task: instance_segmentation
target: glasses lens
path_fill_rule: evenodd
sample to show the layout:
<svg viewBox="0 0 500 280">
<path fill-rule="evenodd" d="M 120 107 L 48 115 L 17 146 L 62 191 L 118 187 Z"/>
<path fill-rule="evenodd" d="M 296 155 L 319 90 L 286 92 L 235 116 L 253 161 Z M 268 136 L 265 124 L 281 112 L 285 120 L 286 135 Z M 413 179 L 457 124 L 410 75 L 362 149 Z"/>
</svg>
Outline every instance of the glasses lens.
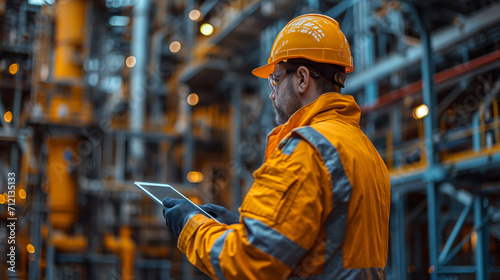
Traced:
<svg viewBox="0 0 500 280">
<path fill-rule="evenodd" d="M 268 78 L 268 83 L 270 88 L 272 92 L 275 92 L 276 91 L 276 87 L 277 83 L 274 78 L 274 76 L 272 73 Z"/>
</svg>

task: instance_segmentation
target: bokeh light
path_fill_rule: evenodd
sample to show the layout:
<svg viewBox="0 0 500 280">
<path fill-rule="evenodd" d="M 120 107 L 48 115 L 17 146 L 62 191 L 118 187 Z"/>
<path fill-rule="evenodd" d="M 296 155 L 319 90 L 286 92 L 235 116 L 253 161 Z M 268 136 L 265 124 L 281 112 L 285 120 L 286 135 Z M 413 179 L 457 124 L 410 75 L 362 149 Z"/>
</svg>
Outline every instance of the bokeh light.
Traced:
<svg viewBox="0 0 500 280">
<path fill-rule="evenodd" d="M 192 93 L 188 95 L 187 99 L 187 103 L 192 106 L 194 106 L 198 104 L 199 100 L 199 96 L 195 93 Z"/>
<path fill-rule="evenodd" d="M 193 9 L 189 14 L 189 18 L 193 21 L 199 21 L 201 18 L 201 12 L 199 10 L 195 9 Z"/>
<path fill-rule="evenodd" d="M 30 254 L 31 252 L 31 254 L 35 252 L 35 248 L 32 244 L 28 244 L 26 247 L 26 249 Z"/>
<path fill-rule="evenodd" d="M 181 43 L 177 41 L 174 41 L 170 44 L 169 49 L 172 53 L 176 53 L 180 51 L 181 47 Z"/>
<path fill-rule="evenodd" d="M 198 171 L 190 171 L 187 175 L 187 180 L 192 183 L 198 183 L 202 182 L 204 177 L 202 173 Z"/>
<path fill-rule="evenodd" d="M 18 193 L 19 197 L 22 199 L 26 199 L 26 197 L 27 195 L 25 190 L 21 188 Z"/>
<path fill-rule="evenodd" d="M 12 120 L 13 116 L 11 111 L 8 111 L 4 113 L 4 121 L 8 123 L 10 123 Z"/>
<path fill-rule="evenodd" d="M 19 65 L 18 63 L 14 63 L 10 65 L 9 68 L 9 72 L 11 75 L 15 75 L 18 71 L 19 69 Z"/>
<path fill-rule="evenodd" d="M 126 58 L 126 66 L 129 68 L 131 68 L 135 66 L 136 62 L 136 58 L 134 56 L 130 56 Z"/>
<path fill-rule="evenodd" d="M 421 105 L 414 109 L 413 114 L 414 118 L 417 119 L 421 119 L 425 117 L 429 112 L 429 108 L 424 104 Z"/>
<path fill-rule="evenodd" d="M 201 33 L 206 36 L 210 36 L 213 33 L 214 29 L 212 25 L 208 23 L 203 23 L 205 24 L 201 25 L 200 30 Z"/>
</svg>

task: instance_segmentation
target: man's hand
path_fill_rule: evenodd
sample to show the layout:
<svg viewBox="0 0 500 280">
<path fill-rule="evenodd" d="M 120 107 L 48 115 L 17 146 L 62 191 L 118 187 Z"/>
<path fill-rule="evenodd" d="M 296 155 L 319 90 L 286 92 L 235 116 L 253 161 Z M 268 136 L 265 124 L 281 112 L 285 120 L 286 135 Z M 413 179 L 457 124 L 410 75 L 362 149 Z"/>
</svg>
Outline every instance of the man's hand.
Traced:
<svg viewBox="0 0 500 280">
<path fill-rule="evenodd" d="M 232 212 L 225 208 L 224 207 L 212 204 L 207 204 L 203 205 L 200 205 L 200 207 L 211 215 L 216 219 L 219 221 L 228 225 L 232 224 L 239 223 L 239 217 Z"/>
<path fill-rule="evenodd" d="M 188 222 L 190 218 L 199 213 L 197 209 L 187 201 L 183 199 L 176 199 L 167 197 L 162 200 L 163 205 L 169 210 L 163 210 L 163 214 L 166 221 L 166 225 L 170 228 L 170 230 L 177 240 L 179 236 L 186 223 Z"/>
</svg>

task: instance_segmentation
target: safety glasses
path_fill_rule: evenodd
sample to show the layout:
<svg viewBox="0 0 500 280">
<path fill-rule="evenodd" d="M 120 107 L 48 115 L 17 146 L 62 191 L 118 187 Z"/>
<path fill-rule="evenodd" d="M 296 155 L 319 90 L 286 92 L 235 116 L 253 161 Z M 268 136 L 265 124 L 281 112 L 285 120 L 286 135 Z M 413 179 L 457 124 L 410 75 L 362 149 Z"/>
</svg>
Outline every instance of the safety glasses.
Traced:
<svg viewBox="0 0 500 280">
<path fill-rule="evenodd" d="M 268 80 L 268 82 L 269 86 L 273 93 L 276 93 L 278 82 L 279 84 L 279 77 L 284 74 L 288 74 L 298 70 L 298 68 L 293 68 L 289 69 L 284 69 L 276 72 L 269 75 Z"/>
<path fill-rule="evenodd" d="M 276 72 L 269 75 L 268 80 L 268 82 L 269 86 L 273 93 L 276 93 L 277 91 L 277 86 L 280 80 L 279 77 L 284 74 L 288 74 L 298 70 L 298 66 L 297 68 L 284 69 Z M 317 79 L 321 77 L 317 74 L 309 70 L 310 76 Z"/>
</svg>

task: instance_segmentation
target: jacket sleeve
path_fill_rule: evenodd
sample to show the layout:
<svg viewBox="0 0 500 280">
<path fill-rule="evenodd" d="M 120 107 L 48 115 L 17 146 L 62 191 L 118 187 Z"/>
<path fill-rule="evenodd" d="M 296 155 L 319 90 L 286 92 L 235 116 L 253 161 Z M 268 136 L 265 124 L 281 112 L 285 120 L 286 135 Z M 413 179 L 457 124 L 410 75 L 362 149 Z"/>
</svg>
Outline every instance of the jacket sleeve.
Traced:
<svg viewBox="0 0 500 280">
<path fill-rule="evenodd" d="M 294 268 L 303 258 L 317 240 L 329 210 L 326 201 L 331 201 L 331 193 L 326 192 L 324 187 L 330 179 L 317 151 L 306 142 L 293 137 L 281 150 L 276 150 L 273 154 L 254 174 L 255 181 L 240 207 L 240 223 L 232 225 L 221 225 L 202 215 L 197 215 L 190 219 L 181 233 L 178 243 L 179 249 L 185 253 L 190 262 L 215 279 L 286 279 Z"/>
</svg>

